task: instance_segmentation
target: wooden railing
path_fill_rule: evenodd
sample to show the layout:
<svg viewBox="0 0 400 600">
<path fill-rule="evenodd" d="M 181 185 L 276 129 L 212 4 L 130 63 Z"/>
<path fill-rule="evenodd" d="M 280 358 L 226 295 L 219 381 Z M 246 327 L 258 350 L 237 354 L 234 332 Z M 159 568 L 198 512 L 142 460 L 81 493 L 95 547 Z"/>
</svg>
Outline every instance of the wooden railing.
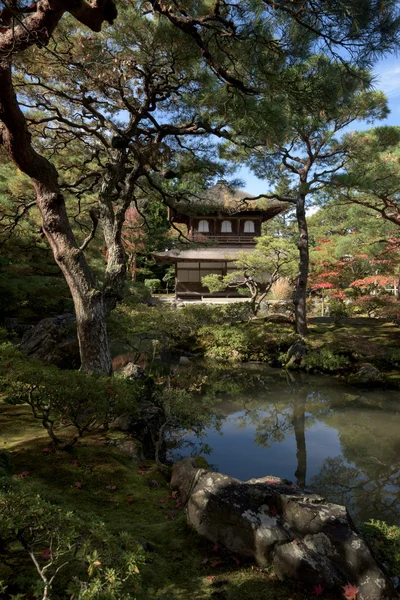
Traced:
<svg viewBox="0 0 400 600">
<path fill-rule="evenodd" d="M 234 244 L 242 244 L 255 245 L 256 241 L 254 235 L 255 234 L 250 234 L 236 235 L 234 234 L 216 235 L 199 233 L 195 233 L 191 234 L 187 237 L 192 241 L 202 243 L 216 242 L 219 244 L 231 245 Z"/>
</svg>

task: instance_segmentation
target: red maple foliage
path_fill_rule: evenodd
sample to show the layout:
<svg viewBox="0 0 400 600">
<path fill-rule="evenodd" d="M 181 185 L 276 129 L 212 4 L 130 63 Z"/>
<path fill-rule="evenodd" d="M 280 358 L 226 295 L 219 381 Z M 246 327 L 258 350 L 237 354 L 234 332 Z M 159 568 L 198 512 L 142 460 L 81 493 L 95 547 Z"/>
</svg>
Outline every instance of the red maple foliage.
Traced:
<svg viewBox="0 0 400 600">
<path fill-rule="evenodd" d="M 324 590 L 324 588 L 320 585 L 322 584 L 317 584 L 319 585 L 314 586 L 312 594 L 317 597 L 322 595 Z"/>
<path fill-rule="evenodd" d="M 344 597 L 348 600 L 357 600 L 357 595 L 359 591 L 357 587 L 352 584 L 348 583 L 342 588 L 344 591 Z"/>
<path fill-rule="evenodd" d="M 336 286 L 332 283 L 326 282 L 320 282 L 316 283 L 312 283 L 310 286 L 311 289 L 317 291 L 315 290 L 328 289 L 334 289 L 335 287 Z"/>
<path fill-rule="evenodd" d="M 396 279 L 392 276 L 378 275 L 374 275 L 370 276 L 364 278 L 353 281 L 349 286 L 352 287 L 364 289 L 371 286 L 381 287 L 385 287 L 396 284 Z"/>
</svg>

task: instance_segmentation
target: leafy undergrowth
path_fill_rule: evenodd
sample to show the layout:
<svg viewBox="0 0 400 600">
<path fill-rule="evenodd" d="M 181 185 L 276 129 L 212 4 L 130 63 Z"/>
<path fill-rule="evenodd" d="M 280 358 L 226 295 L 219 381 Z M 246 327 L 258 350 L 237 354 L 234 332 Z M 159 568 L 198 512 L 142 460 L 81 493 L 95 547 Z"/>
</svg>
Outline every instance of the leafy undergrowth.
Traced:
<svg viewBox="0 0 400 600">
<path fill-rule="evenodd" d="M 303 600 L 313 597 L 313 589 L 307 589 L 298 584 L 285 584 L 277 581 L 273 574 L 235 556 L 201 538 L 187 526 L 186 519 L 178 500 L 172 496 L 167 484 L 151 462 L 137 465 L 108 445 L 106 435 L 86 438 L 72 453 L 52 451 L 38 423 L 33 421 L 26 406 L 12 407 L 0 404 L 0 424 L 2 447 L 10 452 L 14 471 L 14 478 L 19 480 L 25 491 L 36 493 L 66 511 L 72 511 L 83 520 L 96 516 L 101 519 L 110 533 L 125 531 L 133 536 L 143 545 L 145 552 L 145 564 L 141 565 L 137 599 L 174 600 L 204 600 L 208 599 L 233 600 Z M 14 565 L 15 573 L 20 573 L 8 591 L 16 594 L 15 585 L 24 586 L 31 565 L 24 555 L 19 558 L 20 564 Z M 50 597 L 59 600 L 68 596 L 58 590 Z M 7 567 L 0 566 L 0 580 L 7 578 Z M 333 597 L 324 592 L 321 597 L 328 599 Z M 22 598 L 34 598 L 30 593 Z"/>
</svg>

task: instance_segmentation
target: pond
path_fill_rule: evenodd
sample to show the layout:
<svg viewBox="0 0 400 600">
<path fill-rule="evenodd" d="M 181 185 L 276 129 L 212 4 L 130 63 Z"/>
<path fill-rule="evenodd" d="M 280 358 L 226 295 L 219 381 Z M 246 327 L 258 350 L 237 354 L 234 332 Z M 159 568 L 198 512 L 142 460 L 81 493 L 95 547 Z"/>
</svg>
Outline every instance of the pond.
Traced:
<svg viewBox="0 0 400 600">
<path fill-rule="evenodd" d="M 209 446 L 207 459 L 214 469 L 243 480 L 270 475 L 283 477 L 295 482 L 301 487 L 321 494 L 331 501 L 347 505 L 356 522 L 378 519 L 394 524 L 399 523 L 400 493 L 400 395 L 397 391 L 359 388 L 347 385 L 334 378 L 301 374 L 292 375 L 281 370 L 261 368 L 257 365 L 249 365 L 245 368 L 224 367 L 212 369 L 197 365 L 186 370 L 185 376 L 192 381 L 202 380 L 201 394 L 211 399 L 212 410 L 219 419 L 219 425 L 207 428 L 200 440 L 192 433 L 187 433 L 179 453 L 182 457 L 194 453 L 193 444 L 201 442 L 200 448 Z"/>
</svg>

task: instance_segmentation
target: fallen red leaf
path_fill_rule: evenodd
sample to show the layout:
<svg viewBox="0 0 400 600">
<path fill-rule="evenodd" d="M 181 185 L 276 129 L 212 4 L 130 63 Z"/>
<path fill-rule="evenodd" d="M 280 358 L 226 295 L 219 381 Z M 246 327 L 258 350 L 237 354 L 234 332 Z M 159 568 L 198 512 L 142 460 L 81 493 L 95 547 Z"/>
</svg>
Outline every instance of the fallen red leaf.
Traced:
<svg viewBox="0 0 400 600">
<path fill-rule="evenodd" d="M 348 600 L 357 600 L 357 595 L 359 591 L 357 587 L 352 584 L 348 583 L 342 588 L 344 591 L 344 597 Z"/>
<path fill-rule="evenodd" d="M 129 506 L 130 505 L 132 504 L 134 500 L 131 498 L 129 498 L 127 502 Z"/>
<path fill-rule="evenodd" d="M 165 520 L 175 520 L 176 518 L 176 513 L 172 512 L 164 516 Z"/>
<path fill-rule="evenodd" d="M 208 579 L 213 582 L 215 580 L 215 576 L 208 576 Z"/>
<path fill-rule="evenodd" d="M 219 549 L 219 545 L 217 542 L 212 548 L 212 552 L 217 552 Z"/>
<path fill-rule="evenodd" d="M 109 485 L 105 487 L 107 488 L 106 489 L 113 491 L 117 490 L 117 487 L 114 485 Z"/>
<path fill-rule="evenodd" d="M 211 567 L 214 568 L 220 564 L 221 564 L 221 561 L 219 560 L 215 560 L 211 563 Z"/>
<path fill-rule="evenodd" d="M 238 558 L 234 556 L 232 556 L 232 558 L 237 565 L 239 566 L 240 564 L 240 562 Z"/>
<path fill-rule="evenodd" d="M 167 501 L 164 499 L 159 499 L 158 501 L 159 503 L 163 503 Z"/>
<path fill-rule="evenodd" d="M 313 595 L 317 596 L 321 596 L 322 595 L 324 590 L 320 583 L 316 586 L 314 586 L 313 591 Z"/>
<path fill-rule="evenodd" d="M 74 485 L 75 488 L 81 489 L 82 487 L 82 483 L 80 482 L 75 482 Z"/>
<path fill-rule="evenodd" d="M 271 516 L 276 517 L 278 515 L 278 511 L 276 507 L 274 506 L 273 505 L 270 509 L 270 512 Z"/>
<path fill-rule="evenodd" d="M 22 472 L 18 475 L 20 478 L 24 478 L 29 476 L 30 475 L 30 471 L 27 470 Z"/>
<path fill-rule="evenodd" d="M 78 462 L 77 460 L 73 460 L 72 463 L 73 466 L 76 467 L 78 466 Z"/>
<path fill-rule="evenodd" d="M 210 558 L 205 557 L 207 558 L 204 558 L 201 562 L 202 565 L 204 565 L 208 563 L 209 559 Z"/>
<path fill-rule="evenodd" d="M 47 447 L 42 450 L 42 451 L 44 454 L 48 454 L 53 452 L 54 451 L 50 448 Z"/>
</svg>

